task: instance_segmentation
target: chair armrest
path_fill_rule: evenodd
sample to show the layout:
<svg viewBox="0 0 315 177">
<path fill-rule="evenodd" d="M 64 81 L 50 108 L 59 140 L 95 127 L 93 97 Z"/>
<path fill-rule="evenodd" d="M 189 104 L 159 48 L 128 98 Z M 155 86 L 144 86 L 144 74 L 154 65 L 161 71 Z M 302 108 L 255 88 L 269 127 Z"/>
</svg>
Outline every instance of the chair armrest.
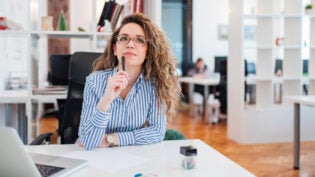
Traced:
<svg viewBox="0 0 315 177">
<path fill-rule="evenodd" d="M 50 136 L 54 134 L 52 133 L 45 133 L 43 134 L 42 134 L 35 138 L 30 144 L 31 145 L 36 145 L 49 144 L 50 142 Z"/>
</svg>

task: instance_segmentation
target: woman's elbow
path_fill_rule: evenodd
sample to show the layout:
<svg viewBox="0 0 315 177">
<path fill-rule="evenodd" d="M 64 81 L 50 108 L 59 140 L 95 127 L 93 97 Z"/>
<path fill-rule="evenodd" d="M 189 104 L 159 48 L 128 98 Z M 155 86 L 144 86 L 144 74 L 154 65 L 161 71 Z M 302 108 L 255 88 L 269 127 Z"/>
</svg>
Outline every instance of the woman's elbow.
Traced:
<svg viewBox="0 0 315 177">
<path fill-rule="evenodd" d="M 91 151 L 89 150 L 93 150 L 97 147 L 92 145 L 91 145 L 84 141 L 81 141 L 80 138 L 77 142 L 77 145 L 80 147 L 84 148 L 86 150 Z"/>
</svg>

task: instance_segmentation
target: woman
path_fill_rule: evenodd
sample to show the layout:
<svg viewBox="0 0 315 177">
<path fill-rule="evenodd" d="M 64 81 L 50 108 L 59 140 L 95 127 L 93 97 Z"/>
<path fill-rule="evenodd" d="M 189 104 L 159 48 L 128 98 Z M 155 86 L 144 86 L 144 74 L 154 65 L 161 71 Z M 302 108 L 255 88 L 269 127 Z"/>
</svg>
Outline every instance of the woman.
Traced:
<svg viewBox="0 0 315 177">
<path fill-rule="evenodd" d="M 165 133 L 167 120 L 175 112 L 175 105 L 179 98 L 180 90 L 178 79 L 175 74 L 176 64 L 176 60 L 171 56 L 170 49 L 167 39 L 164 33 L 146 17 L 141 14 L 133 14 L 126 17 L 122 20 L 121 25 L 113 34 L 102 56 L 96 62 L 94 66 L 94 72 L 89 75 L 86 79 L 86 84 L 84 92 L 84 99 L 79 132 L 78 144 L 89 150 L 99 147 L 138 145 L 154 143 L 162 141 Z M 125 71 L 123 70 L 122 61 L 122 55 L 125 59 Z"/>
</svg>

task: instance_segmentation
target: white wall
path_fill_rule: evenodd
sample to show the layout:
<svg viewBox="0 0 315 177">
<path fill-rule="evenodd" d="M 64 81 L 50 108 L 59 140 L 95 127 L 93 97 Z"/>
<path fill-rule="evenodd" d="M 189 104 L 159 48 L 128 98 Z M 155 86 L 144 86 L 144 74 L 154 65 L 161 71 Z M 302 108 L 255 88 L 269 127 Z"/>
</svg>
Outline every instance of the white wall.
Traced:
<svg viewBox="0 0 315 177">
<path fill-rule="evenodd" d="M 8 79 L 10 72 L 22 72 L 26 74 L 27 68 L 27 61 L 28 57 L 27 52 L 27 38 L 13 37 L 14 36 L 7 37 L 3 37 L 3 34 L 0 38 L 0 64 L 1 62 L 0 69 L 0 91 L 5 89 L 5 85 Z M 27 24 L 28 20 L 26 14 L 28 13 L 27 8 L 27 1 L 19 0 L 1 0 L 0 12 L 0 16 L 3 16 L 7 18 L 7 20 L 13 21 L 21 26 L 25 29 L 27 28 Z"/>
<path fill-rule="evenodd" d="M 214 57 L 219 55 L 224 56 L 228 56 L 228 40 L 218 40 L 218 25 L 228 25 L 228 6 L 229 8 L 228 0 L 219 0 L 221 1 L 213 0 L 199 0 L 197 1 L 193 1 L 193 60 L 195 61 L 198 57 L 202 57 L 205 61 L 211 71 L 214 70 Z"/>
</svg>

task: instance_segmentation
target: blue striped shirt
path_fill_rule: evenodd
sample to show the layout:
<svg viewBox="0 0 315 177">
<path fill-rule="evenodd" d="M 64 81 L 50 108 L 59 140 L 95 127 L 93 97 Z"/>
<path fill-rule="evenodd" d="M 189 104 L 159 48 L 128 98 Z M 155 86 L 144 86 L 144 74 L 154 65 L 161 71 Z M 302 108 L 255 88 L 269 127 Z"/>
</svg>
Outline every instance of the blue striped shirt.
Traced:
<svg viewBox="0 0 315 177">
<path fill-rule="evenodd" d="M 133 145 L 140 145 L 154 143 L 162 141 L 164 137 L 166 128 L 166 122 L 165 107 L 161 105 L 160 111 L 158 108 L 158 99 L 156 96 L 156 89 L 153 82 L 145 80 L 143 74 L 140 75 L 132 88 L 124 100 L 119 96 L 113 100 L 109 107 L 107 112 L 101 111 L 97 106 L 99 101 L 104 94 L 108 78 L 117 72 L 117 67 L 112 70 L 110 69 L 102 71 L 97 71 L 90 74 L 86 79 L 86 83 L 84 91 L 84 99 L 82 108 L 81 119 L 79 130 L 79 140 L 87 150 L 95 149 L 102 141 L 105 134 L 117 133 L 120 146 Z M 143 125 L 147 122 L 147 126 Z"/>
</svg>

